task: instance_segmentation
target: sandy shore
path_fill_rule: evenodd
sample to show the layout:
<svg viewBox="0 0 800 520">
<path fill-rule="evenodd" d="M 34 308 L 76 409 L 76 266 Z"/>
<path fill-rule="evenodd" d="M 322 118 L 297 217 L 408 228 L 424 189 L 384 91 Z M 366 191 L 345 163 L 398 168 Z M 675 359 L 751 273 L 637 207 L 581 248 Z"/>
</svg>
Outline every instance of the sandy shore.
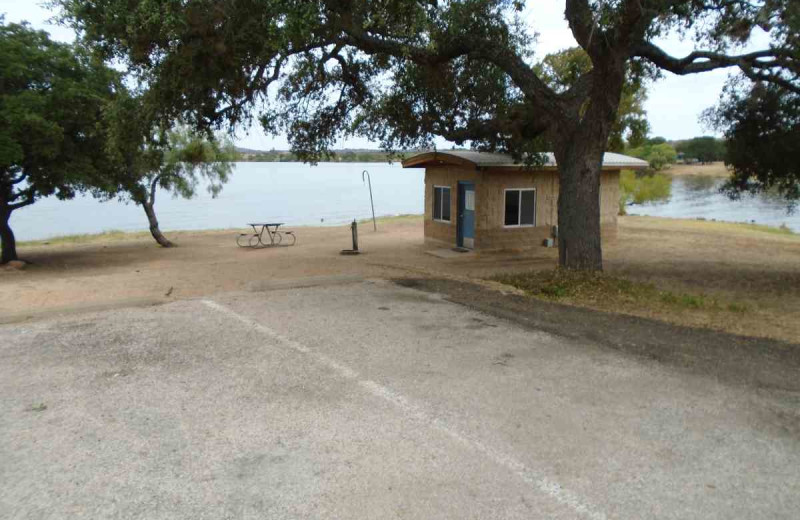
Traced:
<svg viewBox="0 0 800 520">
<path fill-rule="evenodd" d="M 663 173 L 674 176 L 708 176 L 713 177 L 726 178 L 730 176 L 730 172 L 722 161 L 706 164 L 676 164 L 663 171 Z"/>
<path fill-rule="evenodd" d="M 349 258 L 338 253 L 351 245 L 349 227 L 297 227 L 298 242 L 295 247 L 255 250 L 237 248 L 234 231 L 168 233 L 180 247 L 164 250 L 146 236 L 100 242 L 22 246 L 19 254 L 33 263 L 24 271 L 0 271 L 0 322 L 16 321 L 59 313 L 113 307 L 151 304 L 221 293 L 261 291 L 302 280 L 319 281 L 353 278 L 378 278 L 415 275 L 480 280 L 497 274 L 555 267 L 558 252 L 540 247 L 526 253 L 470 254 L 441 258 L 426 253 L 421 217 L 406 217 L 380 222 L 376 233 L 367 225 L 361 227 L 360 242 L 364 254 Z M 800 236 L 778 234 L 734 224 L 642 217 L 621 217 L 618 238 L 604 245 L 607 272 L 654 284 L 665 289 L 705 295 L 747 305 L 748 312 L 693 310 L 655 317 L 680 324 L 715 328 L 741 334 L 797 341 L 800 336 Z M 652 316 L 645 308 L 638 315 Z"/>
</svg>

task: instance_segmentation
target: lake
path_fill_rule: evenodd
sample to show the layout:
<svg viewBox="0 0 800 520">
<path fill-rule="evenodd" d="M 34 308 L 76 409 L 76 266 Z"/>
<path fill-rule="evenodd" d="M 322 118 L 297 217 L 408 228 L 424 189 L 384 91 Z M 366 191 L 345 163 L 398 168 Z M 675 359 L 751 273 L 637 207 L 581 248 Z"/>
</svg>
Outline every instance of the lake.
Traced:
<svg viewBox="0 0 800 520">
<path fill-rule="evenodd" d="M 656 202 L 628 206 L 627 210 L 628 214 L 679 218 L 701 218 L 733 222 L 747 222 L 778 227 L 784 225 L 796 232 L 800 232 L 800 212 L 788 213 L 786 202 L 778 197 L 766 194 L 744 196 L 741 200 L 733 201 L 719 191 L 725 179 L 699 176 L 672 177 L 671 195 L 668 201 Z"/>
<path fill-rule="evenodd" d="M 230 181 L 215 200 L 202 187 L 197 198 L 191 200 L 173 199 L 169 193 L 161 192 L 157 195 L 156 210 L 163 230 L 190 230 L 240 228 L 250 221 L 284 222 L 290 225 L 334 225 L 371 217 L 369 189 L 362 181 L 361 172 L 366 169 L 371 175 L 376 215 L 420 214 L 423 210 L 423 169 L 402 169 L 399 164 L 367 163 L 321 163 L 315 167 L 297 163 L 238 163 Z M 800 214 L 787 215 L 785 203 L 770 197 L 748 197 L 740 201 L 731 201 L 717 191 L 723 180 L 707 177 L 677 177 L 673 179 L 671 200 L 664 202 L 631 206 L 628 211 L 632 214 L 687 218 L 704 218 L 779 226 L 785 224 L 800 233 Z M 71 201 L 60 201 L 54 198 L 44 199 L 13 214 L 11 223 L 19 240 L 35 240 L 73 234 L 98 233 L 109 230 L 138 231 L 147 229 L 147 221 L 140 207 L 115 201 L 101 203 L 88 196 L 81 196 Z"/>
<path fill-rule="evenodd" d="M 189 200 L 174 198 L 167 192 L 160 191 L 156 197 L 156 210 L 162 230 L 193 230 L 239 228 L 248 222 L 284 222 L 290 225 L 334 225 L 371 217 L 369 188 L 362 180 L 362 171 L 367 170 L 371 177 L 376 216 L 423 213 L 424 169 L 402 169 L 399 164 L 373 163 L 321 163 L 315 167 L 297 163 L 238 163 L 229 181 L 218 196 L 213 199 L 202 186 L 196 198 Z M 114 201 L 100 203 L 89 196 L 80 196 L 68 202 L 49 197 L 13 213 L 11 223 L 18 240 L 35 240 L 73 234 L 96 233 L 111 230 L 136 231 L 149 229 L 146 218 L 141 207 Z"/>
</svg>

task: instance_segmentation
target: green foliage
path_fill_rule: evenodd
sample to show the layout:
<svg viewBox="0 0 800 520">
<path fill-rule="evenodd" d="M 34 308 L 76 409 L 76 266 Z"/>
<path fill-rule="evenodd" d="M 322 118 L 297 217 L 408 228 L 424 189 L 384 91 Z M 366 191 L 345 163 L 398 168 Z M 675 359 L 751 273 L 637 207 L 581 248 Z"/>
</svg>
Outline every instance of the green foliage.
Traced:
<svg viewBox="0 0 800 520">
<path fill-rule="evenodd" d="M 627 154 L 647 161 L 651 170 L 657 172 L 662 170 L 670 165 L 675 163 L 677 159 L 677 152 L 672 146 L 666 143 L 656 144 L 647 143 L 639 147 L 626 150 Z"/>
<path fill-rule="evenodd" d="M 667 175 L 655 173 L 656 174 L 649 173 L 639 174 L 629 170 L 623 170 L 620 176 L 620 214 L 625 214 L 625 207 L 629 204 L 640 204 L 648 202 L 665 201 L 669 199 L 671 195 L 671 191 L 672 179 Z"/>
<path fill-rule="evenodd" d="M 581 304 L 610 306 L 614 308 L 633 307 L 639 309 L 663 309 L 673 311 L 708 310 L 740 313 L 748 311 L 749 307 L 746 303 L 736 302 L 723 303 L 716 299 L 703 294 L 679 293 L 660 289 L 651 283 L 644 283 L 599 273 L 591 273 L 562 269 L 555 269 L 496 276 L 493 280 L 518 288 L 532 296 L 548 300 L 557 300 Z"/>
<path fill-rule="evenodd" d="M 95 196 L 107 198 L 116 197 L 129 198 L 138 204 L 154 204 L 157 187 L 171 191 L 173 195 L 188 198 L 193 197 L 201 180 L 206 180 L 211 196 L 216 196 L 228 179 L 237 156 L 233 143 L 228 139 L 219 138 L 182 127 L 164 130 L 155 116 L 147 110 L 143 95 L 132 95 L 122 91 L 116 101 L 104 114 L 104 122 L 109 136 L 106 146 L 107 154 L 117 163 L 124 166 L 116 170 L 117 176 L 107 176 L 94 186 Z"/>
<path fill-rule="evenodd" d="M 709 136 L 698 137 L 685 141 L 677 142 L 676 147 L 677 151 L 684 154 L 684 159 L 695 159 L 702 163 L 706 163 L 720 161 L 724 159 L 726 151 L 726 144 L 724 140 Z"/>
<path fill-rule="evenodd" d="M 3 262 L 16 259 L 13 234 L 7 224 L 12 211 L 34 203 L 39 198 L 54 195 L 61 199 L 69 199 L 113 168 L 104 152 L 105 134 L 98 122 L 119 83 L 118 74 L 92 58 L 80 48 L 51 41 L 46 33 L 32 30 L 28 25 L 8 24 L 0 17 L 0 171 L 0 228 L 3 240 Z"/>
<path fill-rule="evenodd" d="M 632 67 L 626 76 L 616 120 L 610 133 L 607 150 L 621 153 L 624 149 L 626 140 L 634 146 L 642 145 L 650 129 L 644 105 L 647 99 L 646 76 L 639 67 Z M 592 62 L 587 53 L 578 46 L 552 54 L 547 55 L 535 69 L 545 82 L 558 92 L 565 92 L 593 68 Z"/>
<path fill-rule="evenodd" d="M 203 178 L 208 184 L 207 189 L 214 198 L 221 192 L 223 186 L 229 179 L 236 156 L 234 144 L 229 139 L 198 134 L 186 128 L 180 128 L 166 132 L 166 146 L 163 163 L 159 171 L 160 177 L 159 186 L 164 189 L 171 190 L 174 195 L 189 198 L 195 196 L 198 183 Z"/>
<path fill-rule="evenodd" d="M 728 144 L 725 160 L 734 172 L 725 187 L 728 194 L 735 198 L 746 192 L 754 193 L 775 190 L 792 204 L 800 198 L 800 95 L 791 93 L 774 86 L 755 85 L 739 80 L 728 86 L 725 96 L 718 106 L 706 114 L 708 121 L 718 129 L 724 131 Z"/>
<path fill-rule="evenodd" d="M 255 116 L 269 134 L 287 134 L 292 150 L 306 162 L 323 161 L 342 139 L 361 135 L 388 150 L 429 148 L 437 136 L 476 150 L 508 152 L 529 166 L 541 161 L 543 148 L 552 148 L 560 165 L 562 188 L 558 212 L 571 217 L 561 223 L 561 232 L 573 253 L 562 252 L 559 260 L 576 268 L 601 269 L 599 201 L 577 203 L 583 182 L 599 183 L 602 151 L 623 147 L 620 126 L 637 131 L 630 143 L 641 146 L 646 131 L 635 107 L 642 101 L 625 88 L 631 77 L 640 80 L 663 70 L 682 75 L 735 66 L 754 81 L 774 83 L 800 92 L 797 59 L 796 0 L 598 1 L 567 1 L 564 13 L 574 37 L 591 62 L 591 69 L 568 63 L 563 86 L 550 85 L 532 63 L 536 42 L 520 12 L 524 3 L 512 0 L 471 0 L 440 2 L 405 0 L 299 2 L 295 0 L 50 0 L 63 8 L 65 17 L 94 47 L 134 69 L 149 88 L 148 103 L 165 112 L 167 122 L 181 118 L 193 127 L 216 128 L 248 122 Z M 658 46 L 659 40 L 676 33 L 693 34 L 696 48 L 687 56 L 671 56 Z M 762 51 L 733 56 L 758 27 L 766 36 Z M 632 121 L 618 117 L 628 98 Z"/>
<path fill-rule="evenodd" d="M 55 194 L 60 198 L 71 198 L 90 176 L 102 171 L 107 165 L 102 153 L 104 136 L 97 124 L 103 109 L 112 95 L 118 80 L 116 73 L 93 60 L 80 50 L 71 46 L 51 41 L 46 33 L 32 30 L 26 25 L 4 24 L 0 25 L 0 69 L 2 73 L 0 84 L 0 202 L 7 204 L 18 202 L 32 202 L 38 198 Z M 25 177 L 24 182 L 14 183 L 21 175 Z"/>
</svg>

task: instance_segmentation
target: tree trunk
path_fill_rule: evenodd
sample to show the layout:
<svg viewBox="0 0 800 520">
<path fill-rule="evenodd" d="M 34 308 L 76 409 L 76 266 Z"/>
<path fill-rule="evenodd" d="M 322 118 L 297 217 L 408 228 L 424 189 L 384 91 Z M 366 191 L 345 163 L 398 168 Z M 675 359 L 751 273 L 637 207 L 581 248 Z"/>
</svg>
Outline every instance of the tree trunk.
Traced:
<svg viewBox="0 0 800 520">
<path fill-rule="evenodd" d="M 142 201 L 141 204 L 148 218 L 150 232 L 157 243 L 164 247 L 174 247 L 174 244 L 167 239 L 161 232 L 159 228 L 159 224 L 154 209 L 154 205 L 148 201 Z"/>
<path fill-rule="evenodd" d="M 594 146 L 590 143 L 572 141 L 560 152 L 556 152 L 560 177 L 558 207 L 559 242 L 559 265 L 568 269 L 599 270 L 603 269 L 600 217 L 600 174 L 602 166 L 604 142 Z"/>
<path fill-rule="evenodd" d="M 0 258 L 0 264 L 4 264 L 18 259 L 16 248 L 16 243 L 14 234 L 9 224 L 11 214 L 11 210 L 7 208 L 0 208 L 0 239 L 2 251 Z"/>
<path fill-rule="evenodd" d="M 570 269 L 597 271 L 603 270 L 601 232 L 600 183 L 604 154 L 613 125 L 616 119 L 626 71 L 624 60 L 617 56 L 610 56 L 605 60 L 594 63 L 594 79 L 588 105 L 582 105 L 576 113 L 580 114 L 574 124 L 561 126 L 555 140 L 555 153 L 560 176 L 558 207 L 559 244 L 559 266 Z"/>
</svg>

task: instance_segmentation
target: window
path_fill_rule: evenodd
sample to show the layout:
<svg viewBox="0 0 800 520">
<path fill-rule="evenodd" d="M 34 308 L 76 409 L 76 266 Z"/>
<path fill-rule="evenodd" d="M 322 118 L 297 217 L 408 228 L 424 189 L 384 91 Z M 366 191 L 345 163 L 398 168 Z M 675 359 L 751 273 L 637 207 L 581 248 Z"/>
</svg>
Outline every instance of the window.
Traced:
<svg viewBox="0 0 800 520">
<path fill-rule="evenodd" d="M 451 221 L 451 191 L 450 187 L 434 186 L 433 203 L 433 219 L 438 221 L 449 222 Z"/>
<path fill-rule="evenodd" d="M 535 189 L 510 189 L 505 191 L 505 209 L 504 226 L 509 227 L 535 226 L 536 198 L 536 194 Z"/>
</svg>

